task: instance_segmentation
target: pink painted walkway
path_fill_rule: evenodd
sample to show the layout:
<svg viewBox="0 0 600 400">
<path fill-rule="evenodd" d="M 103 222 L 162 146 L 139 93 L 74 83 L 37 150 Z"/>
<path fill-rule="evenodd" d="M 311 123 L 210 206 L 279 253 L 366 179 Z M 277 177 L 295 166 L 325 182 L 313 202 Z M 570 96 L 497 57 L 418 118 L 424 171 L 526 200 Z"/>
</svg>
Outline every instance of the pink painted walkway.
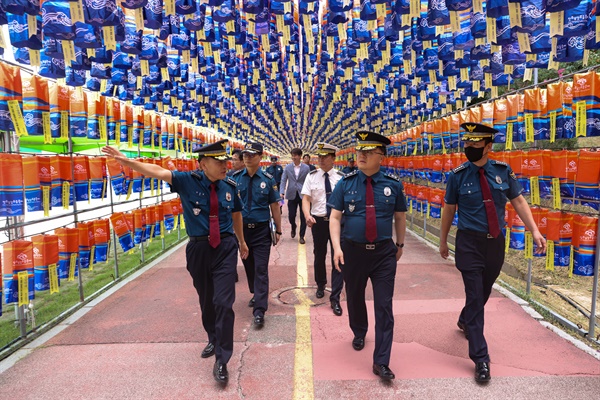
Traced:
<svg viewBox="0 0 600 400">
<path fill-rule="evenodd" d="M 289 226 L 286 221 L 284 241 L 272 252 L 270 271 L 272 295 L 264 329 L 257 331 L 251 325 L 251 309 L 246 306 L 250 296 L 241 264 L 235 309 L 236 318 L 234 355 L 229 364 L 230 383 L 224 390 L 215 383 L 211 374 L 214 358 L 200 359 L 200 353 L 207 341 L 201 327 L 197 298 L 185 267 L 183 247 L 102 301 L 93 303 L 80 312 L 84 316 L 73 322 L 67 322 L 57 328 L 58 333 L 8 369 L 6 359 L 0 366 L 0 399 L 291 399 L 294 395 L 294 368 L 296 331 L 295 308 L 280 301 L 279 295 L 283 289 L 296 286 L 298 242 L 289 238 Z M 314 298 L 314 288 L 306 291 L 311 299 L 320 304 L 311 308 L 314 393 L 301 393 L 305 398 L 330 399 L 469 399 L 475 398 L 532 399 L 598 398 L 600 391 L 600 362 L 549 330 L 531 317 L 517 304 L 494 291 L 486 310 L 486 334 L 492 359 L 492 383 L 482 388 L 472 379 L 473 365 L 467 356 L 467 342 L 454 325 L 463 303 L 462 280 L 452 263 L 442 260 L 436 251 L 409 235 L 404 258 L 399 262 L 394 307 L 396 322 L 391 367 L 397 378 L 391 385 L 382 384 L 370 369 L 374 344 L 373 319 L 364 351 L 357 352 L 352 349 L 345 304 L 343 317 L 333 316 L 328 303 Z M 310 278 L 312 283 L 312 235 L 308 232 L 306 248 Z M 284 301 L 294 297 L 288 292 L 280 296 Z"/>
</svg>

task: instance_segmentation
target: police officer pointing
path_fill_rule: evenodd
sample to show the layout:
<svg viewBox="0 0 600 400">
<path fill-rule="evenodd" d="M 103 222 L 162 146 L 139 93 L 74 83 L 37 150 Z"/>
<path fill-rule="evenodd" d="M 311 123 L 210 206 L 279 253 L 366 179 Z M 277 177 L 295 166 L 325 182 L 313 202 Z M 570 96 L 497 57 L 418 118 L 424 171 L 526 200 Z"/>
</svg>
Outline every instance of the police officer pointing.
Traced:
<svg viewBox="0 0 600 400">
<path fill-rule="evenodd" d="M 328 242 L 332 248 L 329 232 L 329 223 L 331 207 L 326 204 L 332 193 L 332 189 L 344 175 L 340 172 L 333 169 L 337 147 L 326 143 L 317 143 L 318 149 L 315 153 L 318 157 L 320 169 L 313 170 L 307 176 L 302 189 L 302 208 L 307 224 L 311 228 L 314 242 L 314 275 L 317 286 L 316 297 L 320 298 L 324 297 L 324 292 L 327 281 L 326 264 L 327 248 Z M 332 269 L 331 277 L 332 287 L 330 301 L 334 314 L 338 316 L 342 316 L 342 309 L 340 305 L 340 295 L 343 285 L 343 277 L 340 271 L 334 268 L 333 255 L 333 248 L 330 249 Z"/>
<path fill-rule="evenodd" d="M 192 278 L 199 297 L 203 325 L 208 335 L 209 342 L 201 354 L 202 359 L 217 355 L 213 370 L 215 381 L 226 384 L 228 379 L 227 363 L 232 356 L 233 344 L 234 312 L 232 308 L 235 298 L 235 283 L 238 243 L 242 259 L 247 258 L 248 248 L 244 240 L 242 225 L 242 204 L 237 195 L 234 181 L 226 177 L 228 156 L 226 152 L 227 140 L 222 140 L 212 144 L 206 145 L 198 150 L 200 170 L 189 172 L 170 171 L 157 165 L 144 163 L 129 159 L 115 148 L 106 145 L 102 150 L 106 155 L 146 176 L 162 180 L 170 184 L 172 191 L 177 192 L 181 199 L 189 242 L 186 248 L 187 268 Z M 234 230 L 237 238 L 233 237 Z"/>
<path fill-rule="evenodd" d="M 523 190 L 511 168 L 505 163 L 488 159 L 494 135 L 498 131 L 485 125 L 474 123 L 464 123 L 460 126 L 465 132 L 463 136 L 465 156 L 470 160 L 451 171 L 447 182 L 445 200 L 442 216 L 439 252 L 445 260 L 449 254 L 447 238 L 456 211 L 458 207 L 458 229 L 456 237 L 455 264 L 462 275 L 465 288 L 466 300 L 457 324 L 467 337 L 469 345 L 469 357 L 475 362 L 475 380 L 480 383 L 488 382 L 491 378 L 487 345 L 484 335 L 484 307 L 491 293 L 492 287 L 502 268 L 505 252 L 505 240 L 501 229 L 504 225 L 505 206 L 508 198 L 526 227 L 531 231 L 533 239 L 537 246 L 536 253 L 543 253 L 546 249 L 546 242 L 536 226 L 527 202 L 521 194 Z"/>
<path fill-rule="evenodd" d="M 346 286 L 346 293 L 350 327 L 354 334 L 352 345 L 355 350 L 362 350 L 368 328 L 367 310 L 365 300 L 365 289 L 369 278 L 373 287 L 375 318 L 375 346 L 372 371 L 383 380 L 390 380 L 396 377 L 389 367 L 393 337 L 394 321 L 392 303 L 397 262 L 402 256 L 406 226 L 406 202 L 402 183 L 395 176 L 384 174 L 379 170 L 391 140 L 381 135 L 366 131 L 359 131 L 356 135 L 358 140 L 356 146 L 359 171 L 347 175 L 337 183 L 330 200 L 331 207 L 330 232 L 334 250 L 334 260 L 336 267 L 342 272 Z M 340 232 L 342 213 L 345 221 L 343 231 Z M 393 226 L 396 234 L 396 243 L 392 240 Z"/>
<path fill-rule="evenodd" d="M 243 214 L 243 224 L 244 234 L 249 250 L 249 255 L 243 262 L 247 277 L 250 292 L 254 294 L 248 306 L 253 307 L 254 325 L 258 328 L 262 328 L 265 322 L 264 315 L 268 308 L 268 298 L 269 288 L 268 265 L 272 240 L 269 226 L 270 214 L 272 214 L 276 228 L 276 242 L 281 236 L 281 216 L 278 202 L 280 197 L 273 177 L 260 168 L 260 163 L 263 152 L 263 146 L 258 143 L 248 142 L 242 152 L 244 163 L 246 168 L 235 173 L 233 177 L 237 184 L 238 194 L 244 205 Z"/>
</svg>

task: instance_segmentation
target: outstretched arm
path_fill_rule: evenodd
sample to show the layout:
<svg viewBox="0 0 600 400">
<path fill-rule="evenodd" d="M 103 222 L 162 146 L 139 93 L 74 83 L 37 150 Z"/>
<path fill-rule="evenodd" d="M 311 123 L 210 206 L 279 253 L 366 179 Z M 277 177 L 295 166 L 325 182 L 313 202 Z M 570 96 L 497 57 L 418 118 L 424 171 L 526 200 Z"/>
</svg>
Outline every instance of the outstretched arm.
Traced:
<svg viewBox="0 0 600 400">
<path fill-rule="evenodd" d="M 128 158 L 116 148 L 109 146 L 104 146 L 101 151 L 106 155 L 114 159 L 122 165 L 129 167 L 145 176 L 162 180 L 170 184 L 172 183 L 172 172 L 158 165 L 146 163 L 134 160 Z"/>
</svg>

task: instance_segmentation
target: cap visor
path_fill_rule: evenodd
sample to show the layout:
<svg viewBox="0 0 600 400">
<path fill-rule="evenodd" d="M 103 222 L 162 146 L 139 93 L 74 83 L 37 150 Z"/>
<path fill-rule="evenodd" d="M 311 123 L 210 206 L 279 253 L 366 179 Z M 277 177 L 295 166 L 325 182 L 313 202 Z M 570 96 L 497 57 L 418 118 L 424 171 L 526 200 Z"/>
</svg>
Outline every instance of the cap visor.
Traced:
<svg viewBox="0 0 600 400">
<path fill-rule="evenodd" d="M 231 160 L 231 157 L 227 155 L 223 155 L 225 156 L 211 156 L 217 160 L 221 161 L 230 160 Z M 209 157 L 211 157 L 210 155 Z"/>
</svg>

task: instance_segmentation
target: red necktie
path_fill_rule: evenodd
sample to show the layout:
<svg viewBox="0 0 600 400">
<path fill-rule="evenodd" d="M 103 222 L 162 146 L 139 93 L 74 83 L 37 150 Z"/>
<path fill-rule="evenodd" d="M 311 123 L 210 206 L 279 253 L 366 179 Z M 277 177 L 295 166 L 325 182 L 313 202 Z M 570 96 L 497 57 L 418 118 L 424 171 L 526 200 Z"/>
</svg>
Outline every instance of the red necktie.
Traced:
<svg viewBox="0 0 600 400">
<path fill-rule="evenodd" d="M 215 248 L 219 245 L 221 241 L 220 236 L 220 232 L 218 210 L 219 205 L 216 190 L 216 184 L 211 182 L 210 202 L 209 225 L 209 243 L 211 247 Z"/>
<path fill-rule="evenodd" d="M 489 233 L 495 238 L 499 236 L 501 232 L 499 225 L 498 218 L 494 202 L 492 198 L 491 191 L 483 168 L 480 168 L 479 170 L 481 191 L 482 189 L 483 201 L 485 206 L 487 218 Z"/>
<path fill-rule="evenodd" d="M 367 177 L 366 180 L 366 219 L 365 236 L 368 242 L 374 242 L 377 237 L 377 232 L 376 217 L 374 201 L 374 194 L 372 185 L 371 181 L 371 177 Z"/>
</svg>

